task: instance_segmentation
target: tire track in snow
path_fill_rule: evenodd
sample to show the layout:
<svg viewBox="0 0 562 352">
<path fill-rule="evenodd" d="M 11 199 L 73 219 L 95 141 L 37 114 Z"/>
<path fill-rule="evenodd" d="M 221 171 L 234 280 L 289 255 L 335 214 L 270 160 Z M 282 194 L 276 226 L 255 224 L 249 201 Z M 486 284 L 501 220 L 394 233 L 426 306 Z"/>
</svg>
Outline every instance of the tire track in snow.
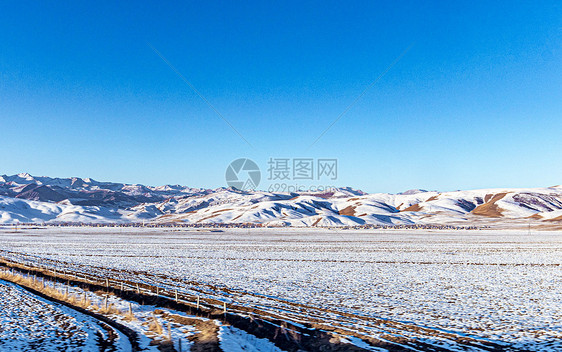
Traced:
<svg viewBox="0 0 562 352">
<path fill-rule="evenodd" d="M 129 329 L 96 314 L 47 296 L 37 291 L 7 280 L 0 280 L 0 290 L 2 298 L 0 302 L 0 350 L 9 349 L 13 351 L 72 351 L 119 352 L 138 351 L 136 333 Z"/>
</svg>

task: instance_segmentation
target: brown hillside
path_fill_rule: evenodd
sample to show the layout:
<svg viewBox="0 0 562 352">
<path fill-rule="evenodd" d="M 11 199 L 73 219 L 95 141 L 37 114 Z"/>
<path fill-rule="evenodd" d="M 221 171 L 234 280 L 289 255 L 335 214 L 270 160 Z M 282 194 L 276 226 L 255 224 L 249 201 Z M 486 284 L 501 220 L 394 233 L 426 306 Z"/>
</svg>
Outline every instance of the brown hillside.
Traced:
<svg viewBox="0 0 562 352">
<path fill-rule="evenodd" d="M 486 197 L 489 201 L 476 207 L 472 212 L 473 214 L 482 216 L 491 217 L 500 217 L 503 215 L 500 207 L 496 205 L 496 202 L 504 198 L 507 193 L 500 193 L 493 195 L 490 200 L 490 196 L 492 195 L 486 195 Z"/>
<path fill-rule="evenodd" d="M 339 215 L 350 216 L 355 216 L 355 208 L 357 208 L 353 206 L 349 206 L 339 211 Z"/>
<path fill-rule="evenodd" d="M 420 205 L 418 204 L 414 204 L 403 210 L 401 211 L 421 211 L 422 209 Z"/>
</svg>

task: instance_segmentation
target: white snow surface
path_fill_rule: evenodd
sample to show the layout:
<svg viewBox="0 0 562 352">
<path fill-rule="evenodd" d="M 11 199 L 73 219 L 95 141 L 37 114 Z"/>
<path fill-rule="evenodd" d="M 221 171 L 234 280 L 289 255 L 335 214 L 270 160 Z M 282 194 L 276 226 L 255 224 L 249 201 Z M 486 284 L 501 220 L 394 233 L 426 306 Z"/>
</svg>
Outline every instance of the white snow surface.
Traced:
<svg viewBox="0 0 562 352">
<path fill-rule="evenodd" d="M 220 347 L 225 352 L 238 352 L 242 351 L 251 352 L 284 352 L 267 339 L 261 339 L 249 334 L 244 331 L 231 326 L 221 325 L 219 332 Z"/>
<path fill-rule="evenodd" d="M 84 271 L 104 275 L 104 268 L 121 270 L 124 274 L 135 272 L 139 281 L 194 294 L 201 294 L 218 299 L 290 315 L 306 322 L 307 314 L 291 312 L 289 301 L 379 319 L 385 319 L 500 343 L 507 343 L 533 351 L 562 350 L 562 290 L 558 289 L 562 276 L 562 233 L 554 231 L 483 230 L 479 231 L 379 230 L 277 229 L 230 229 L 221 233 L 203 230 L 102 228 L 75 227 L 25 230 L 21 233 L 0 230 L 1 255 L 21 260 L 20 252 L 34 256 L 25 258 L 48 264 L 45 258 L 64 262 L 67 270 Z M 352 329 L 360 326 L 376 337 L 388 332 L 388 328 L 342 316 L 315 311 L 316 316 L 324 314 L 325 320 L 336 319 Z M 397 331 L 410 337 L 418 337 L 415 332 Z"/>
</svg>

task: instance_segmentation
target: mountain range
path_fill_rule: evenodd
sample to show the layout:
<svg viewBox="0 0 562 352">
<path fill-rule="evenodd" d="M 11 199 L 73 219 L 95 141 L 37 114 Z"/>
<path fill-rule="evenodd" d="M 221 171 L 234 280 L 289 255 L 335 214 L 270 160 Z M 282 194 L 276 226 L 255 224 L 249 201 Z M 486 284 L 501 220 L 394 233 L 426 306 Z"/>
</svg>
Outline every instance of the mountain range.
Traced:
<svg viewBox="0 0 562 352">
<path fill-rule="evenodd" d="M 379 193 L 370 194 L 350 188 L 339 188 L 324 192 L 276 193 L 261 191 L 243 191 L 232 188 L 204 189 L 173 185 L 155 187 L 133 184 L 99 182 L 89 178 L 56 178 L 31 176 L 25 172 L 12 176 L 0 175 L 0 224 L 25 223 L 167 223 L 208 224 L 225 223 L 256 223 L 273 226 L 329 226 L 388 225 L 523 226 L 529 224 L 549 228 L 562 226 L 562 187 L 487 189 L 445 192 L 412 190 L 397 194 Z"/>
</svg>

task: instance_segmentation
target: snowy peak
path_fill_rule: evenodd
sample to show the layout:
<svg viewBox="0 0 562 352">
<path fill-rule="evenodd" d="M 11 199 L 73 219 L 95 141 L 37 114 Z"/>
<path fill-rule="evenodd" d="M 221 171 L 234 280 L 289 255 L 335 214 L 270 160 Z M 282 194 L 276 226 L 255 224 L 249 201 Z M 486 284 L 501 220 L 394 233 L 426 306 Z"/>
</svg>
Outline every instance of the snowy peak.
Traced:
<svg viewBox="0 0 562 352">
<path fill-rule="evenodd" d="M 413 189 L 400 193 L 397 194 L 401 195 L 412 195 L 422 193 L 428 192 L 427 190 L 417 189 Z"/>
<path fill-rule="evenodd" d="M 102 206 L 106 205 L 124 207 L 132 206 L 146 202 L 152 202 L 161 201 L 170 197 L 182 195 L 191 195 L 206 192 L 203 190 L 180 186 L 171 186 L 153 187 L 141 185 L 106 182 L 99 182 L 89 178 L 81 178 L 77 177 L 67 178 L 35 177 L 27 173 L 21 173 L 13 176 L 0 175 L 0 195 L 3 195 L 36 201 L 53 202 L 64 200 L 76 205 L 95 205 Z"/>
</svg>

